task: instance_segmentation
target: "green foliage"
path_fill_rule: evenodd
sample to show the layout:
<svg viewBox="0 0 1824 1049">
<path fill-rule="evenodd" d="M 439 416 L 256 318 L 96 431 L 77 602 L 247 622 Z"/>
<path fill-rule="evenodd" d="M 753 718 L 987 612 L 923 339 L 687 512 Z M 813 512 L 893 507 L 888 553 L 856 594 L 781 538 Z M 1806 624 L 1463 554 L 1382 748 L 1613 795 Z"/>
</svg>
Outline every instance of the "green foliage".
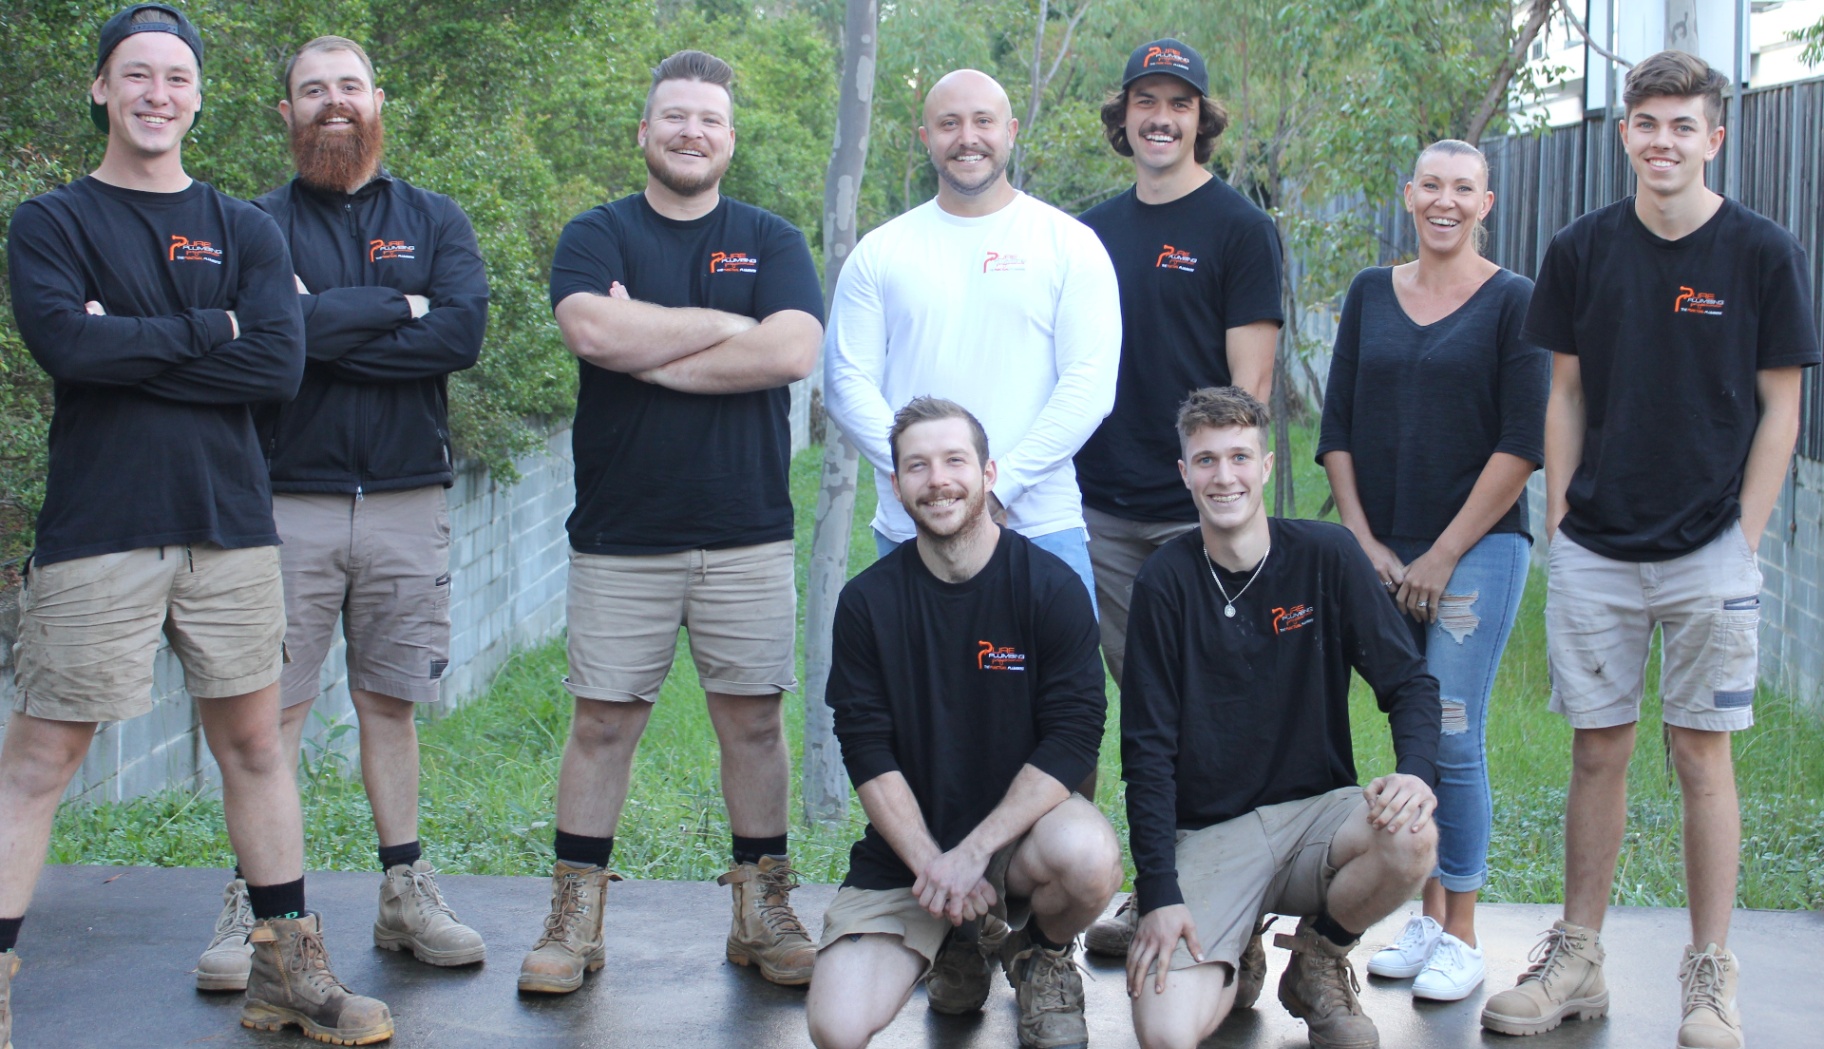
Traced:
<svg viewBox="0 0 1824 1049">
<path fill-rule="evenodd" d="M 1809 65 L 1824 64 L 1824 17 L 1813 25 L 1789 34 L 1792 40 L 1803 42 L 1806 46 L 1801 55 L 1802 60 Z"/>
</svg>

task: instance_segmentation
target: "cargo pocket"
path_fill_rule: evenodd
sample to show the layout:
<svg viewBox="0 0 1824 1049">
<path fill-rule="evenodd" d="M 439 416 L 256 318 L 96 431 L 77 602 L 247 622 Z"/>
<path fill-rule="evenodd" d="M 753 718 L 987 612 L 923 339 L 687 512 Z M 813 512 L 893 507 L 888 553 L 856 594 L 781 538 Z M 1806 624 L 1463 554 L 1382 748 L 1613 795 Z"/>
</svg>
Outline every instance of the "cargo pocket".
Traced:
<svg viewBox="0 0 1824 1049">
<path fill-rule="evenodd" d="M 1758 671 L 1759 596 L 1727 600 L 1713 619 L 1711 648 L 1714 659 L 1709 672 L 1709 683 L 1713 693 L 1713 704 L 1716 710 L 1732 710 L 1748 708 L 1752 705 Z"/>
</svg>

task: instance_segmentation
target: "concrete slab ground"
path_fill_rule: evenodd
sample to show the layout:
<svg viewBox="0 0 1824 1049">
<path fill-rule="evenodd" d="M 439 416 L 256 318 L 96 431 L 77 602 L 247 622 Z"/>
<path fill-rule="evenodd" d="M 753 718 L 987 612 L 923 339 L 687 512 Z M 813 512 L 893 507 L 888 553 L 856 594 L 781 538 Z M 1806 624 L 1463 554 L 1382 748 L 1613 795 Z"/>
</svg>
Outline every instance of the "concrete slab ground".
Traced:
<svg viewBox="0 0 1824 1049">
<path fill-rule="evenodd" d="M 311 906 L 325 915 L 326 938 L 337 972 L 356 990 L 388 1000 L 397 1022 L 396 1048 L 541 1047 L 800 1047 L 809 1045 L 802 1018 L 802 991 L 775 987 L 723 959 L 729 894 L 711 883 L 627 882 L 614 886 L 609 900 L 608 965 L 571 996 L 519 996 L 514 988 L 518 963 L 536 935 L 548 906 L 548 881 L 532 878 L 450 876 L 439 879 L 459 915 L 482 932 L 492 953 L 482 966 L 442 971 L 370 946 L 378 874 L 314 873 L 308 879 Z M 114 1049 L 121 1046 L 305 1046 L 293 1029 L 275 1035 L 238 1026 L 239 995 L 195 993 L 190 970 L 210 934 L 226 872 L 191 869 L 59 867 L 45 871 L 19 949 L 26 965 L 14 983 L 15 1049 Z M 1415 1003 L 1399 983 L 1364 978 L 1364 1003 L 1389 1049 L 1483 1046 L 1511 1049 L 1671 1049 L 1676 1025 L 1678 957 L 1688 934 L 1682 911 L 1618 907 L 1605 934 L 1613 1011 L 1605 1021 L 1567 1023 L 1555 1032 L 1522 1041 L 1483 1033 L 1477 1022 L 1482 993 L 1455 1004 Z M 1824 998 L 1810 964 L 1824 951 L 1824 917 L 1814 912 L 1743 912 L 1735 916 L 1733 944 L 1746 970 L 1742 999 L 1749 1045 L 1780 1048 L 1824 1045 Z M 1016 1014 L 1011 994 L 999 980 L 979 1018 L 943 1017 L 926 1010 L 921 992 L 874 1044 L 882 1049 L 1014 1047 Z M 1480 934 L 1490 955 L 1488 988 L 1510 986 L 1557 908 L 1497 904 L 1481 911 Z M 1287 953 L 1268 947 L 1272 978 L 1256 1010 L 1232 1016 L 1205 1049 L 1263 1049 L 1306 1045 L 1304 1027 L 1278 1005 L 1273 990 Z M 1135 1045 L 1119 966 L 1086 958 L 1091 1045 L 1120 1048 Z M 807 885 L 794 900 L 814 933 L 835 887 Z M 1371 950 L 1396 936 L 1404 913 L 1369 931 L 1354 958 L 1359 973 Z"/>
</svg>

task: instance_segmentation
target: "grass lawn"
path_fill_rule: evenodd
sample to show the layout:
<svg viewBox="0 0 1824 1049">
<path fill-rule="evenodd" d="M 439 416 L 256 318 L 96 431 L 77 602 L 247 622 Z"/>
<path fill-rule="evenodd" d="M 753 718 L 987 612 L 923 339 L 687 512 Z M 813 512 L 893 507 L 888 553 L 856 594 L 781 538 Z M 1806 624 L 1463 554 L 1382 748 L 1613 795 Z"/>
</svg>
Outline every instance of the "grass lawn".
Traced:
<svg viewBox="0 0 1824 1049">
<path fill-rule="evenodd" d="M 448 872 L 543 875 L 549 870 L 555 782 L 572 700 L 561 687 L 565 656 L 561 640 L 521 654 L 500 673 L 490 692 L 452 715 L 421 724 L 424 775 L 422 833 L 429 859 Z M 1488 730 L 1496 819 L 1486 899 L 1513 902 L 1552 902 L 1561 898 L 1562 822 L 1571 735 L 1561 719 L 1548 713 L 1542 577 L 1535 572 L 1498 678 Z M 1740 903 L 1746 907 L 1803 908 L 1824 905 L 1824 725 L 1789 699 L 1763 690 L 1757 698 L 1757 725 L 1735 741 L 1744 825 Z M 725 870 L 728 834 L 717 773 L 717 755 L 693 666 L 682 657 L 668 680 L 639 752 L 632 793 L 619 829 L 614 866 L 632 878 L 711 878 Z M 218 798 L 169 791 L 122 804 L 64 806 L 51 843 L 51 862 L 231 866 Z M 1615 893 L 1619 904 L 1682 906 L 1678 788 L 1667 776 L 1656 697 L 1651 687 L 1630 779 L 1630 821 Z M 306 804 L 307 866 L 313 869 L 373 869 L 375 840 L 356 768 L 343 754 L 307 753 L 300 781 Z M 810 881 L 839 881 L 862 820 L 854 803 L 847 824 L 807 829 L 794 814 L 794 860 Z M 1364 779 L 1392 768 L 1386 722 L 1359 681 L 1352 696 L 1358 767 Z M 793 462 L 793 497 L 799 510 L 798 561 L 802 585 L 821 458 L 815 447 Z M 1126 837 L 1118 757 L 1117 705 L 1112 703 L 1097 800 Z M 1309 458 L 1310 430 L 1295 430 L 1292 464 L 1299 509 L 1312 514 L 1328 495 L 1322 472 Z M 870 472 L 864 463 L 849 567 L 856 572 L 875 558 L 867 525 L 875 503 Z M 794 755 L 798 754 L 803 707 L 788 697 L 786 717 Z"/>
</svg>

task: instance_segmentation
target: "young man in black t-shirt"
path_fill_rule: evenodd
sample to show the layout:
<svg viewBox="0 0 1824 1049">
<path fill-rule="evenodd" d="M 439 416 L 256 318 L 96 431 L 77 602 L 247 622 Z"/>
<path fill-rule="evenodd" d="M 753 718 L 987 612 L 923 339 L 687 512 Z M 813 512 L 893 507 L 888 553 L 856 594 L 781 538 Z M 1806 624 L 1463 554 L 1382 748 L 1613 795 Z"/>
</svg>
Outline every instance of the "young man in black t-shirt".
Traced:
<svg viewBox="0 0 1824 1049">
<path fill-rule="evenodd" d="M 1114 409 L 1074 458 L 1088 529 L 1103 652 L 1115 682 L 1122 681 L 1129 600 L 1134 574 L 1157 547 L 1196 526 L 1197 512 L 1171 465 L 1179 450 L 1171 421 L 1182 398 L 1193 389 L 1236 384 L 1266 403 L 1270 398 L 1277 335 L 1282 320 L 1279 241 L 1274 223 L 1263 211 L 1204 167 L 1229 120 L 1221 102 L 1209 96 L 1204 60 L 1193 48 L 1169 37 L 1142 45 L 1130 55 L 1122 86 L 1105 100 L 1100 113 L 1106 138 L 1116 153 L 1133 161 L 1136 185 L 1080 216 L 1108 249 L 1119 283 L 1123 335 Z M 1130 904 L 1113 919 L 1095 925 L 1085 939 L 1090 951 L 1118 956 L 1126 951 L 1134 925 Z"/>
<path fill-rule="evenodd" d="M 1093 804 L 1070 790 L 1095 766 L 1106 710 L 1089 597 L 1066 562 L 992 519 L 986 501 L 998 475 L 980 422 L 955 402 L 921 396 L 897 412 L 888 440 L 895 467 L 890 483 L 918 532 L 845 586 L 835 615 L 829 694 L 844 760 L 871 822 L 851 853 L 850 871 L 824 919 L 820 956 L 806 1009 L 812 1040 L 822 1049 L 858 1049 L 892 1021 L 927 974 L 930 1008 L 947 1014 L 978 1011 L 990 991 L 988 956 L 997 946 L 1020 1004 L 1020 1043 L 1032 1049 L 1086 1045 L 1082 986 L 1071 956 L 1072 939 L 1104 908 L 1123 877 L 1114 831 Z"/>
<path fill-rule="evenodd" d="M 1626 787 L 1652 633 L 1663 628 L 1661 700 L 1669 753 L 1681 783 L 1692 940 L 1680 967 L 1684 1009 L 1677 1044 L 1695 1049 L 1733 1049 L 1743 1044 L 1736 1001 L 1737 963 L 1726 945 L 1739 861 L 1740 827 L 1729 734 L 1752 724 L 1761 579 L 1755 552 L 1787 472 L 1799 425 L 1802 369 L 1820 362 L 1806 259 L 1791 233 L 1704 185 L 1704 166 L 1723 144 L 1723 76 L 1689 54 L 1668 50 L 1635 65 L 1627 80 L 1622 140 L 1638 181 L 1637 195 L 1578 218 L 1554 237 L 1541 268 L 1522 337 L 1554 352 L 1545 444 L 1551 570 L 1546 613 L 1553 707 L 1572 725 L 1574 758 L 1567 800 L 1565 909 L 1516 987 L 1491 997 L 1481 1018 L 1488 1029 L 1509 1034 L 1537 1034 L 1569 1017 L 1598 1018 L 1608 1010 L 1600 933 L 1626 824 Z M 1677 433 L 1677 463 L 1668 462 L 1667 433 Z"/>
<path fill-rule="evenodd" d="M 300 802 L 278 726 L 284 619 L 279 561 L 266 469 L 251 415 L 254 404 L 294 396 L 303 364 L 302 330 L 292 270 L 283 238 L 266 215 L 187 176 L 180 150 L 201 106 L 202 42 L 196 28 L 174 7 L 142 3 L 122 11 L 102 26 L 90 115 L 108 137 L 102 162 L 90 176 L 19 205 L 7 245 L 13 305 L 23 342 L 56 383 L 46 495 L 20 604 L 16 703 L 0 758 L 0 1046 L 8 1042 L 15 939 L 39 871 L 59 798 L 81 763 L 100 722 L 121 721 L 150 711 L 154 660 L 162 633 L 181 660 L 203 733 L 219 766 L 228 832 L 247 885 L 253 955 L 241 1023 L 270 1030 L 294 1023 L 315 1039 L 359 1045 L 391 1037 L 393 1022 L 384 1003 L 352 994 L 331 972 L 317 914 L 305 910 Z"/>
<path fill-rule="evenodd" d="M 704 52 L 681 51 L 655 68 L 639 137 L 650 175 L 644 191 L 592 209 L 572 220 L 561 235 L 552 268 L 551 299 L 565 344 L 579 357 L 580 383 L 573 435 L 577 496 L 567 527 L 572 548 L 568 585 L 568 688 L 577 699 L 558 789 L 552 912 L 518 979 L 522 991 L 572 992 L 602 961 L 601 909 L 614 833 L 626 798 L 634 750 L 674 659 L 679 628 L 685 628 L 721 749 L 723 790 L 733 837 L 731 870 L 720 880 L 735 890 L 727 957 L 780 984 L 808 983 L 816 951 L 787 901 L 796 880 L 786 855 L 790 762 L 782 726 L 781 693 L 796 687 L 792 509 L 787 486 L 789 383 L 809 374 L 820 346 L 822 297 L 814 265 L 800 231 L 773 214 L 719 195 L 719 182 L 735 148 L 729 66 Z"/>
<path fill-rule="evenodd" d="M 1197 505 L 1201 527 L 1166 544 L 1146 562 L 1134 583 L 1129 655 L 1121 696 L 1122 754 L 1140 924 L 1128 953 L 1127 978 L 1137 1036 L 1145 1049 L 1191 1048 L 1214 1032 L 1231 1008 L 1258 993 L 1264 957 L 1245 962 L 1267 912 L 1301 915 L 1297 934 L 1275 939 L 1294 954 L 1278 987 L 1281 1003 L 1307 1022 L 1314 1047 L 1372 1047 L 1379 1035 L 1358 1004 L 1348 954 L 1361 932 L 1409 900 L 1433 869 L 1437 833 L 1432 818 L 1441 709 L 1437 682 L 1426 670 L 1405 623 L 1352 534 L 1334 523 L 1268 518 L 1261 501 L 1273 464 L 1266 447 L 1267 410 L 1244 390 L 1226 387 L 1193 392 L 1177 418 L 1183 449 L 1179 469 Z M 1358 788 L 1349 723 L 1348 695 L 1352 669 L 1372 687 L 1390 722 L 1398 770 Z"/>
</svg>

